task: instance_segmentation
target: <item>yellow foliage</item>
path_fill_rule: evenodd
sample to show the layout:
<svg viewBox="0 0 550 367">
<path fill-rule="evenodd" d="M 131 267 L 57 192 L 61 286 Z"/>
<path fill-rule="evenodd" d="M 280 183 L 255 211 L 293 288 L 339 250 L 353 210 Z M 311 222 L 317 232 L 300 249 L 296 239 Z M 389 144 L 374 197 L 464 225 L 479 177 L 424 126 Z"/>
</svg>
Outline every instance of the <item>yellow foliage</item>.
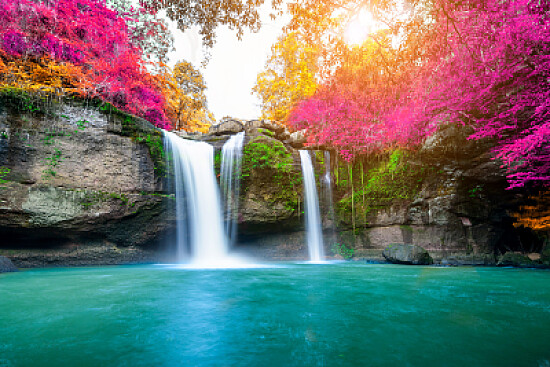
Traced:
<svg viewBox="0 0 550 367">
<path fill-rule="evenodd" d="M 200 72 L 192 66 L 189 62 L 183 61 L 177 63 L 173 70 L 166 65 L 162 65 L 162 71 L 157 75 L 159 85 L 166 99 L 165 110 L 168 117 L 172 122 L 176 130 L 207 132 L 210 126 L 214 121 L 213 115 L 208 110 L 206 104 L 206 97 L 204 93 L 206 86 Z"/>
<path fill-rule="evenodd" d="M 266 65 L 266 70 L 258 74 L 256 84 L 253 89 L 262 101 L 262 117 L 276 121 L 284 122 L 295 105 L 301 101 L 313 95 L 317 88 L 318 57 L 319 53 L 316 47 L 312 46 L 301 40 L 296 32 L 291 32 L 280 37 L 277 42 L 272 46 L 271 55 Z"/>
</svg>

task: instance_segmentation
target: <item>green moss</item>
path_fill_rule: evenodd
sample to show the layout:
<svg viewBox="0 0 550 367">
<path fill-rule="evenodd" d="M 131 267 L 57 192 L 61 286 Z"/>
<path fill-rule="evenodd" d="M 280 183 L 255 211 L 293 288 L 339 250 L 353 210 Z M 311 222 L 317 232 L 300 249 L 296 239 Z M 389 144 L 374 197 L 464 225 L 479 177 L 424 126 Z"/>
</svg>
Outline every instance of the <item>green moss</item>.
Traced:
<svg viewBox="0 0 550 367">
<path fill-rule="evenodd" d="M 35 93 L 30 93 L 20 88 L 9 87 L 0 88 L 0 112 L 6 107 L 18 111 L 45 115 L 50 115 L 51 114 L 53 99 L 48 96 Z"/>
<path fill-rule="evenodd" d="M 132 207 L 135 206 L 135 203 L 130 201 L 130 199 L 125 194 L 108 192 L 102 191 L 90 191 L 86 190 L 82 199 L 80 205 L 84 208 L 88 208 L 98 204 L 112 200 L 119 200 L 122 207 L 124 205 Z M 74 191 L 81 192 L 83 191 L 78 190 Z"/>
<path fill-rule="evenodd" d="M 390 155 L 383 157 L 378 162 L 367 165 L 366 170 L 362 169 L 362 162 L 351 164 L 339 164 L 338 173 L 339 180 L 337 189 L 347 194 L 337 203 L 337 209 L 341 217 L 347 217 L 353 211 L 358 224 L 367 225 L 367 217 L 370 212 L 390 205 L 394 203 L 412 200 L 419 190 L 425 174 L 424 169 L 410 165 L 410 154 L 396 149 Z"/>
<path fill-rule="evenodd" d="M 267 129 L 263 128 L 258 128 L 257 131 L 261 134 L 274 138 L 275 137 L 275 133 Z"/>
<path fill-rule="evenodd" d="M 222 153 L 221 150 L 217 150 L 215 153 L 214 158 L 214 170 L 217 175 L 220 174 L 221 174 L 221 157 Z"/>
<path fill-rule="evenodd" d="M 401 229 L 408 232 L 413 232 L 413 230 L 411 226 L 409 225 L 400 225 L 400 229 Z"/>
<path fill-rule="evenodd" d="M 302 181 L 301 175 L 296 173 L 293 166 L 294 161 L 292 155 L 280 141 L 260 136 L 254 139 L 245 146 L 243 150 L 242 171 L 243 187 L 247 188 L 249 185 L 248 181 L 253 172 L 261 176 L 263 180 L 268 180 L 274 183 L 278 188 L 271 193 L 269 202 L 283 202 L 288 210 L 294 210 L 298 207 L 300 198 L 299 194 Z"/>
<path fill-rule="evenodd" d="M 345 244 L 334 243 L 331 247 L 331 251 L 332 251 L 334 255 L 339 255 L 343 257 L 343 258 L 347 260 L 352 258 L 354 254 L 355 250 L 352 248 L 347 247 Z"/>
<path fill-rule="evenodd" d="M 248 177 L 253 169 L 270 169 L 275 171 L 275 179 L 279 180 L 292 171 L 293 160 L 291 154 L 281 142 L 277 140 L 266 139 L 260 136 L 255 138 L 244 147 L 243 152 L 243 159 L 242 174 L 243 178 Z"/>
<path fill-rule="evenodd" d="M 6 179 L 6 177 L 11 171 L 12 170 L 6 167 L 1 166 L 0 169 L 0 184 L 4 184 L 8 182 L 9 180 Z"/>
</svg>

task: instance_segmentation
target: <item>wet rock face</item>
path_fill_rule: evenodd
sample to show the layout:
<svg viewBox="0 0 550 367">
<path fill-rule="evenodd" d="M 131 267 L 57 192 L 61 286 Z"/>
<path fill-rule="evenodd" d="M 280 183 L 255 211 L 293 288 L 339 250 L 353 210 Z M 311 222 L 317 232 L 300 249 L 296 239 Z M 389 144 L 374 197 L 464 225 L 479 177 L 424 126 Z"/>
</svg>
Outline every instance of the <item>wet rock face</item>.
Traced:
<svg viewBox="0 0 550 367">
<path fill-rule="evenodd" d="M 388 261 L 392 263 L 400 264 L 417 265 L 429 265 L 433 263 L 433 260 L 430 256 L 427 251 L 419 246 L 414 245 L 410 244 L 391 244 L 385 248 L 382 254 L 384 258 Z"/>
<path fill-rule="evenodd" d="M 15 272 L 18 270 L 15 266 L 10 259 L 6 258 L 7 257 L 0 256 L 0 273 L 9 272 Z"/>
<path fill-rule="evenodd" d="M 122 246 L 142 244 L 154 239 L 168 224 L 160 219 L 163 213 L 163 203 L 167 199 L 155 194 L 162 188 L 160 175 L 155 173 L 161 168 L 152 155 L 151 141 L 162 147 L 161 134 L 143 120 L 135 119 L 129 127 L 129 117 L 103 113 L 99 110 L 76 104 L 63 104 L 51 115 L 38 115 L 3 108 L 0 117 L 0 170 L 4 172 L 0 178 L 0 248 L 38 247 L 42 244 L 54 246 L 64 243 L 86 245 L 91 239 L 105 241 Z"/>
<path fill-rule="evenodd" d="M 340 241 L 354 247 L 358 255 L 375 251 L 383 251 L 390 243 L 410 243 L 426 249 L 436 263 L 455 265 L 467 264 L 480 265 L 496 264 L 495 256 L 508 251 L 518 251 L 523 248 L 529 252 L 538 252 L 541 248 L 534 235 L 527 230 L 515 228 L 510 213 L 517 209 L 521 202 L 516 193 L 506 189 L 506 171 L 491 159 L 489 142 L 468 140 L 470 132 L 465 128 L 449 126 L 430 138 L 419 151 L 407 156 L 407 172 L 422 170 L 425 174 L 419 176 L 409 175 L 408 181 L 399 179 L 383 181 L 383 176 L 374 177 L 371 173 L 365 175 L 364 187 L 356 179 L 354 190 L 359 200 L 355 202 L 355 216 L 352 215 L 349 184 L 344 193 L 334 199 L 337 204 L 347 203 L 343 210 L 336 210 Z M 360 193 L 370 180 L 383 186 L 380 191 L 384 195 L 370 200 L 363 212 Z M 354 166 L 353 177 L 361 176 L 358 167 Z M 402 198 L 391 197 L 392 192 L 402 193 Z M 373 170 L 375 176 L 380 163 L 375 162 Z"/>
</svg>

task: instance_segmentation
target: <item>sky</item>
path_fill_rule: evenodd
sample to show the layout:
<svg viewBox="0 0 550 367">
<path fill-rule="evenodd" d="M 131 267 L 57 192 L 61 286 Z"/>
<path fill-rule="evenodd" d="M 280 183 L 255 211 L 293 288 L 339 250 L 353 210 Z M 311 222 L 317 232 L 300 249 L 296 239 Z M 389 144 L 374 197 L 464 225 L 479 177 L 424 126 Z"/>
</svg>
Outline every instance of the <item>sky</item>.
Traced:
<svg viewBox="0 0 550 367">
<path fill-rule="evenodd" d="M 172 27 L 175 40 L 175 51 L 169 55 L 171 67 L 182 58 L 189 61 L 203 73 L 207 86 L 206 94 L 209 109 L 218 121 L 226 116 L 247 120 L 259 118 L 261 114 L 260 100 L 251 94 L 258 73 L 262 71 L 269 56 L 272 44 L 276 42 L 278 36 L 282 34 L 282 29 L 289 20 L 288 16 L 279 17 L 275 20 L 269 19 L 270 5 L 261 8 L 262 26 L 258 33 L 245 32 L 240 42 L 236 36 L 236 32 L 220 26 L 217 31 L 217 41 L 211 51 L 211 58 L 206 68 L 202 68 L 203 52 L 200 37 L 196 29 L 188 30 L 184 33 Z"/>
</svg>

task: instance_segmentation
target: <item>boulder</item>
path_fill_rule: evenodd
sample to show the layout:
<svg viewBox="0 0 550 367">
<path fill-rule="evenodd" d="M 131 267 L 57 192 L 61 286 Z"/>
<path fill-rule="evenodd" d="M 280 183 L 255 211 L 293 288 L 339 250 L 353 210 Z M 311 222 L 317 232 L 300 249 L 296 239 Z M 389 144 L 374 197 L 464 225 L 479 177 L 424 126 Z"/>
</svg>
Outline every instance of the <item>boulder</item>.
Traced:
<svg viewBox="0 0 550 367">
<path fill-rule="evenodd" d="M 222 135 L 235 134 L 244 131 L 245 127 L 242 122 L 234 119 L 224 119 L 218 124 L 211 126 L 208 133 L 210 135 Z"/>
<path fill-rule="evenodd" d="M 13 265 L 13 264 L 10 259 L 6 258 L 7 257 L 0 256 L 0 273 L 9 272 L 15 272 L 19 270 Z"/>
<path fill-rule="evenodd" d="M 261 128 L 262 126 L 262 121 L 258 120 L 250 120 L 245 122 L 244 127 L 246 134 L 252 134 L 256 132 L 258 128 Z"/>
<path fill-rule="evenodd" d="M 276 138 L 279 140 L 284 141 L 289 139 L 290 137 L 290 132 L 289 134 L 288 130 L 285 129 L 281 132 L 276 134 Z"/>
<path fill-rule="evenodd" d="M 400 264 L 417 265 L 428 265 L 433 264 L 433 260 L 427 251 L 421 247 L 416 245 L 408 244 L 400 244 L 394 243 L 385 248 L 382 254 L 384 258 L 388 261 L 392 263 Z"/>
<path fill-rule="evenodd" d="M 262 119 L 260 128 L 264 128 L 274 132 L 274 133 L 278 134 L 284 131 L 285 129 L 285 127 L 283 125 L 273 122 L 269 120 L 263 120 Z"/>
<path fill-rule="evenodd" d="M 530 260 L 535 261 L 540 261 L 541 259 L 541 254 L 537 253 L 529 253 L 527 256 Z"/>
<path fill-rule="evenodd" d="M 304 130 L 300 130 L 290 134 L 290 137 L 286 140 L 283 142 L 295 148 L 302 148 L 304 143 L 306 142 L 305 132 Z"/>
<path fill-rule="evenodd" d="M 537 263 L 531 260 L 527 255 L 517 252 L 507 252 L 498 258 L 497 266 L 503 266 L 524 267 L 533 267 L 537 265 Z"/>
</svg>

